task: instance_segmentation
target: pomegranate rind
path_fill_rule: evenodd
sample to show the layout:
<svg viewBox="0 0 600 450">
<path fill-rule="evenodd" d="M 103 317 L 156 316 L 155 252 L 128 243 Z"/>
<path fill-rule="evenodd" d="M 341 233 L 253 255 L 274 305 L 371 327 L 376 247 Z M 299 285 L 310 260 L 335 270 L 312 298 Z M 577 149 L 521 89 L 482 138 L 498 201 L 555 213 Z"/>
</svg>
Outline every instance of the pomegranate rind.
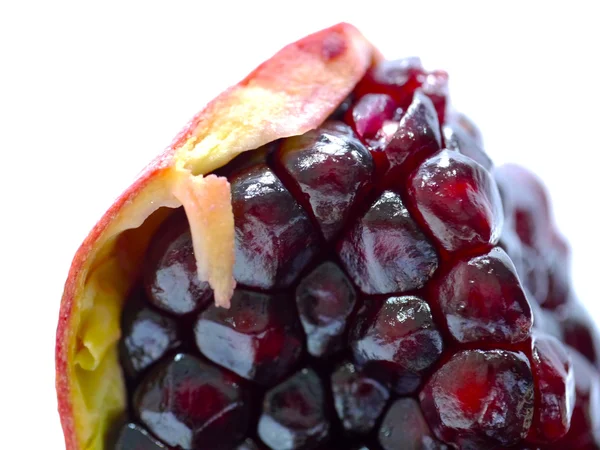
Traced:
<svg viewBox="0 0 600 450">
<path fill-rule="evenodd" d="M 214 176 L 201 177 L 224 165 L 239 154 L 281 138 L 302 134 L 321 125 L 353 89 L 371 64 L 381 56 L 351 24 L 338 24 L 290 44 L 261 65 L 239 83 L 220 94 L 193 118 L 168 148 L 144 169 L 133 184 L 120 196 L 94 227 L 75 254 L 62 297 L 56 340 L 56 385 L 59 411 L 67 450 L 104 450 L 107 431 L 112 421 L 124 412 L 126 404 L 125 388 L 116 345 L 120 337 L 120 312 L 151 236 L 166 216 L 169 208 L 184 206 L 187 214 L 193 217 L 192 226 L 204 220 L 205 224 L 193 231 L 195 249 L 202 249 L 206 255 L 199 263 L 199 274 L 219 290 L 218 301 L 226 306 L 227 292 L 233 290 L 233 259 L 229 253 L 233 248 L 233 219 L 224 203 L 230 194 L 228 184 Z M 227 224 L 232 230 L 213 232 L 220 224 Z M 212 206 L 220 211 L 205 217 L 204 212 Z M 224 236 L 226 240 L 217 245 L 207 243 Z M 219 261 L 224 254 L 226 260 L 215 267 L 210 261 Z"/>
</svg>

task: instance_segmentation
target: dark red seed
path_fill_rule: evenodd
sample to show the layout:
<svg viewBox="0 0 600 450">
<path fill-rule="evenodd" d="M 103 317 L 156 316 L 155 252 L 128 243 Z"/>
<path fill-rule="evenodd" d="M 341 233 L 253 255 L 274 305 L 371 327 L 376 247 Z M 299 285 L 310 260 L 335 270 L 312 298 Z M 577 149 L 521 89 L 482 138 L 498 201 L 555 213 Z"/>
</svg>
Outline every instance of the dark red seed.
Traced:
<svg viewBox="0 0 600 450">
<path fill-rule="evenodd" d="M 420 394 L 421 405 L 427 421 L 440 439 L 470 448 L 490 449 L 497 448 L 501 445 L 509 446 L 517 443 L 526 436 L 532 421 L 534 407 L 533 403 L 534 395 L 533 378 L 528 360 L 523 354 L 498 350 L 485 351 L 475 350 L 458 352 L 432 376 Z"/>
<path fill-rule="evenodd" d="M 514 343 L 520 342 L 529 337 L 533 323 L 531 309 L 513 265 L 507 254 L 501 249 L 496 247 L 484 255 L 457 261 L 449 272 L 434 282 L 431 298 L 437 302 L 442 312 L 451 335 L 460 343 L 484 341 Z"/>
<path fill-rule="evenodd" d="M 162 441 L 171 446 L 178 446 L 185 450 L 225 450 L 240 442 L 245 434 L 249 418 L 248 405 L 240 386 L 233 376 L 220 369 L 189 355 L 179 354 L 164 363 L 151 372 L 138 388 L 134 396 L 134 409 L 137 416 L 152 433 Z"/>
<path fill-rule="evenodd" d="M 544 303 L 549 291 L 549 278 L 548 267 L 542 254 L 536 250 L 524 244 L 521 246 L 522 262 L 520 276 L 523 281 L 524 285 L 532 295 L 535 300 L 540 304 Z"/>
<path fill-rule="evenodd" d="M 310 449 L 314 448 L 327 439 L 330 428 L 330 424 L 326 415 L 325 406 L 325 394 L 318 375 L 312 369 L 304 369 L 282 383 L 274 387 L 266 393 L 263 404 L 262 414 L 259 419 L 258 432 L 260 439 L 273 450 L 283 449 L 290 450 Z"/>
<path fill-rule="evenodd" d="M 313 356 L 320 357 L 331 354 L 344 346 L 343 337 L 347 327 L 347 321 L 354 308 L 356 301 L 356 293 L 354 287 L 338 266 L 332 262 L 324 262 L 316 268 L 300 282 L 296 289 L 296 302 L 301 322 L 305 332 L 308 352 Z"/>
<path fill-rule="evenodd" d="M 340 122 L 329 122 L 321 127 L 298 137 L 287 139 L 275 157 L 294 184 L 294 189 L 298 189 L 298 196 L 305 199 L 308 207 L 316 219 L 325 238 L 330 241 L 338 234 L 350 215 L 353 205 L 364 197 L 372 181 L 374 166 L 370 153 L 354 135 L 350 127 Z"/>
<path fill-rule="evenodd" d="M 386 122 L 394 119 L 397 113 L 397 106 L 393 99 L 387 95 L 383 94 L 367 94 L 359 99 L 351 110 L 350 120 L 359 138 L 365 142 L 376 139 L 379 132 Z"/>
<path fill-rule="evenodd" d="M 474 160 L 488 170 L 492 169 L 493 164 L 490 158 L 485 152 L 482 147 L 478 142 L 476 137 L 464 129 L 459 119 L 454 117 L 443 126 L 443 131 L 445 147 L 450 150 L 457 151 L 466 156 Z"/>
<path fill-rule="evenodd" d="M 409 194 L 430 231 L 447 251 L 452 252 L 493 245 L 497 243 L 500 237 L 503 219 L 502 205 L 497 186 L 487 170 L 469 158 L 456 152 L 443 150 L 425 161 L 411 177 L 409 181 Z"/>
<path fill-rule="evenodd" d="M 207 283 L 199 281 L 190 230 L 184 212 L 180 210 L 172 215 L 161 227 L 152 240 L 148 253 L 145 271 L 145 287 L 149 301 L 157 307 L 169 313 L 180 315 L 192 312 L 208 304 L 212 299 L 212 291 Z"/>
<path fill-rule="evenodd" d="M 600 377 L 598 373 L 582 355 L 570 348 L 569 354 L 571 358 L 575 380 L 575 406 L 571 420 L 571 426 L 566 436 L 558 442 L 547 448 L 551 450 L 564 450 L 568 449 L 597 450 L 600 446 Z"/>
<path fill-rule="evenodd" d="M 349 275 L 363 292 L 369 294 L 383 294 L 404 292 L 422 287 L 430 278 L 438 267 L 438 258 L 434 248 L 413 220 L 399 195 L 391 191 L 385 191 L 345 235 L 338 245 L 338 253 Z"/>
<path fill-rule="evenodd" d="M 529 301 L 532 310 L 534 330 L 550 335 L 562 342 L 564 341 L 563 333 L 560 322 L 555 313 L 549 310 L 542 308 L 534 299 Z M 527 295 L 529 299 L 531 299 L 531 295 Z"/>
<path fill-rule="evenodd" d="M 411 398 L 403 398 L 395 401 L 386 413 L 378 433 L 378 439 L 380 444 L 384 450 L 447 450 L 449 447 L 439 442 L 433 435 L 428 425 L 423 417 L 419 403 L 415 400 Z"/>
<path fill-rule="evenodd" d="M 370 305 L 360 312 L 352 335 L 350 344 L 356 361 L 360 366 L 372 366 L 390 376 L 395 390 L 401 394 L 414 392 L 419 386 L 421 381 L 421 374 L 435 363 L 442 353 L 443 345 L 442 338 L 435 325 L 429 307 L 425 301 L 412 295 L 402 297 L 390 297 L 380 306 Z"/>
<path fill-rule="evenodd" d="M 274 383 L 290 372 L 302 354 L 303 338 L 299 323 L 295 314 L 291 297 L 275 296 L 237 289 L 231 300 L 231 307 L 227 309 L 212 305 L 201 314 L 195 326 L 196 343 L 201 352 L 210 360 L 249 380 L 266 385 Z"/>
<path fill-rule="evenodd" d="M 564 304 L 568 301 L 571 294 L 570 249 L 565 239 L 558 232 L 554 232 L 550 237 L 550 245 L 546 246 L 545 257 L 545 261 L 547 265 L 548 283 L 548 290 L 545 299 L 543 299 L 542 304 L 545 308 L 554 309 Z"/>
<path fill-rule="evenodd" d="M 430 99 L 421 92 L 417 91 L 410 106 L 400 121 L 397 130 L 384 150 L 389 162 L 390 170 L 387 176 L 391 185 L 403 185 L 406 174 L 412 170 L 426 158 L 440 150 L 441 144 L 440 126 L 434 106 Z"/>
<path fill-rule="evenodd" d="M 427 74 L 421 87 L 421 91 L 431 99 L 435 108 L 440 124 L 446 123 L 447 111 L 449 104 L 448 72 L 438 70 L 433 72 L 427 73 Z"/>
<path fill-rule="evenodd" d="M 535 333 L 532 339 L 532 355 L 531 362 L 535 385 L 535 409 L 533 421 L 528 440 L 541 443 L 548 443 L 558 440 L 568 432 L 575 403 L 575 382 L 571 360 L 566 350 L 560 342 L 551 336 Z"/>
<path fill-rule="evenodd" d="M 583 305 L 574 299 L 561 307 L 556 313 L 562 328 L 565 343 L 574 348 L 591 362 L 595 367 L 600 367 L 600 337 L 592 318 Z"/>
<path fill-rule="evenodd" d="M 230 178 L 236 238 L 234 276 L 239 283 L 249 286 L 267 289 L 275 287 L 287 287 L 295 280 L 301 271 L 316 254 L 318 250 L 319 235 L 314 229 L 308 216 L 271 170 L 263 165 L 258 165 L 237 174 Z"/>
<path fill-rule="evenodd" d="M 372 430 L 385 407 L 390 395 L 389 391 L 386 386 L 364 372 L 358 369 L 352 363 L 347 363 L 338 367 L 331 376 L 331 380 L 334 403 L 337 414 L 345 430 L 357 433 L 367 433 Z"/>
<path fill-rule="evenodd" d="M 146 369 L 161 359 L 168 351 L 173 350 L 181 344 L 177 323 L 174 319 L 159 314 L 148 307 L 142 305 L 140 299 L 130 299 L 125 306 L 121 322 L 122 335 L 120 342 L 120 353 L 122 366 L 129 377 L 134 378 Z"/>
<path fill-rule="evenodd" d="M 369 70 L 363 79 L 359 83 L 356 88 L 356 92 L 359 97 L 368 93 L 380 93 L 389 95 L 396 101 L 397 105 L 403 109 L 407 108 L 411 102 L 414 91 L 422 85 L 426 78 L 426 73 L 423 68 L 421 62 L 418 58 L 407 58 L 393 61 L 382 61 Z"/>
<path fill-rule="evenodd" d="M 115 445 L 114 450 L 167 450 L 167 447 L 152 437 L 148 432 L 138 425 L 133 423 L 128 423 L 121 429 Z"/>
<path fill-rule="evenodd" d="M 481 133 L 477 126 L 468 117 L 461 113 L 457 112 L 453 112 L 452 118 L 470 137 L 474 139 L 476 144 L 481 148 L 484 148 L 483 138 Z"/>
<path fill-rule="evenodd" d="M 551 212 L 548 195 L 541 181 L 534 175 L 524 168 L 513 165 L 505 165 L 495 169 L 494 174 L 498 184 L 503 187 L 505 207 L 507 211 L 507 224 L 512 225 L 523 243 L 530 247 L 542 250 L 546 243 L 551 231 Z"/>
<path fill-rule="evenodd" d="M 501 237 L 498 246 L 504 250 L 510 258 L 513 263 L 522 283 L 527 287 L 527 280 L 523 279 L 527 275 L 525 271 L 525 264 L 522 243 L 516 234 L 505 222 L 503 226 Z"/>
</svg>

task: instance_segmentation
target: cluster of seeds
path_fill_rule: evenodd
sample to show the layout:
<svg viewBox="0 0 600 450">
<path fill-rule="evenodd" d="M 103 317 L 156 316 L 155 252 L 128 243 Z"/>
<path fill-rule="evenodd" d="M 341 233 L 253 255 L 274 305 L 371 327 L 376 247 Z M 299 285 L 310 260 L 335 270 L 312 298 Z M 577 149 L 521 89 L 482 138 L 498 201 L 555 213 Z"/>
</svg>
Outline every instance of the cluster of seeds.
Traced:
<svg viewBox="0 0 600 450">
<path fill-rule="evenodd" d="M 241 156 L 216 172 L 230 180 L 235 224 L 235 278 L 238 284 L 229 309 L 215 307 L 209 285 L 198 281 L 189 226 L 182 210 L 174 212 L 152 239 L 141 282 L 126 303 L 122 319 L 121 358 L 130 396 L 129 420 L 118 432 L 116 450 L 196 449 L 201 450 L 298 450 L 573 449 L 600 449 L 600 354 L 595 330 L 571 292 L 567 245 L 554 226 L 546 191 L 532 174 L 518 167 L 494 167 L 473 124 L 449 107 L 446 73 L 425 71 L 417 59 L 383 62 L 372 68 L 328 122 L 304 135 L 279 141 Z"/>
</svg>

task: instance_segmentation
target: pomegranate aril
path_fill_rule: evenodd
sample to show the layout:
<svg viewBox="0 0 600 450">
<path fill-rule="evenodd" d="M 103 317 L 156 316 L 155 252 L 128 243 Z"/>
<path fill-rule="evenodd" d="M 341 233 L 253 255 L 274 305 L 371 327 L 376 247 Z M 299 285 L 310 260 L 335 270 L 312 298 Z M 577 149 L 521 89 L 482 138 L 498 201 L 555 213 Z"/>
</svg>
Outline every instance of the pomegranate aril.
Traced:
<svg viewBox="0 0 600 450">
<path fill-rule="evenodd" d="M 236 238 L 235 243 L 235 256 L 234 277 L 240 284 L 265 289 L 287 287 L 294 281 L 302 270 L 318 252 L 319 237 L 308 216 L 272 171 L 266 165 L 257 165 L 234 175 L 230 178 Z"/>
<path fill-rule="evenodd" d="M 503 220 L 502 204 L 496 184 L 487 170 L 468 157 L 449 150 L 444 150 L 424 161 L 409 180 L 408 193 L 430 231 L 440 243 L 444 249 L 450 252 L 464 251 L 476 248 L 483 248 L 495 245 L 500 237 Z"/>
<path fill-rule="evenodd" d="M 520 277 L 523 281 L 525 287 L 532 293 L 533 297 L 539 304 L 543 304 L 548 295 L 549 289 L 549 279 L 548 268 L 541 254 L 536 250 L 523 244 L 521 248 L 522 261 Z"/>
<path fill-rule="evenodd" d="M 332 262 L 324 262 L 316 268 L 300 282 L 296 289 L 296 302 L 301 322 L 305 332 L 308 352 L 315 357 L 321 357 L 332 353 L 342 348 L 344 343 L 343 339 L 347 326 L 348 319 L 354 308 L 356 301 L 356 293 L 352 284 L 338 266 Z"/>
<path fill-rule="evenodd" d="M 261 440 L 273 450 L 300 450 L 315 448 L 328 438 L 330 425 L 325 408 L 325 393 L 318 375 L 311 369 L 304 369 L 270 390 L 265 395 L 262 412 L 258 425 L 258 433 Z"/>
<path fill-rule="evenodd" d="M 449 448 L 437 440 L 432 433 L 422 414 L 420 406 L 418 402 L 411 398 L 402 398 L 395 401 L 386 413 L 378 433 L 378 439 L 381 446 L 384 450 L 446 450 Z"/>
<path fill-rule="evenodd" d="M 575 405 L 571 420 L 571 426 L 566 436 L 548 448 L 552 450 L 578 449 L 587 450 L 597 450 L 600 446 L 600 376 L 593 366 L 575 350 L 569 348 L 569 354 L 572 362 L 575 381 Z"/>
<path fill-rule="evenodd" d="M 367 433 L 372 430 L 386 405 L 390 395 L 389 390 L 380 382 L 363 371 L 359 370 L 351 363 L 345 363 L 338 367 L 331 376 L 332 389 L 335 409 L 344 429 L 350 432 L 359 433 Z"/>
<path fill-rule="evenodd" d="M 445 147 L 450 150 L 457 151 L 466 156 L 474 160 L 488 170 L 492 169 L 493 164 L 490 158 L 485 152 L 475 137 L 462 127 L 458 119 L 453 118 L 442 126 L 444 138 Z"/>
<path fill-rule="evenodd" d="M 535 333 L 532 340 L 532 356 L 531 361 L 533 374 L 535 382 L 535 409 L 533 421 L 528 438 L 532 442 L 548 443 L 558 440 L 568 432 L 575 403 L 575 382 L 571 360 L 566 350 L 560 342 L 551 336 Z"/>
<path fill-rule="evenodd" d="M 547 193 L 543 185 L 535 175 L 523 168 L 513 165 L 505 165 L 494 169 L 494 176 L 499 186 L 502 186 L 505 205 L 507 224 L 512 226 L 524 244 L 533 248 L 543 248 L 548 239 L 552 224 L 550 206 Z"/>
<path fill-rule="evenodd" d="M 175 349 L 181 344 L 177 322 L 172 318 L 161 315 L 143 304 L 141 299 L 133 297 L 126 303 L 122 317 L 121 324 L 122 333 L 120 343 L 120 351 L 121 363 L 127 375 L 131 378 L 135 378 L 146 369 L 161 359 L 167 352 Z"/>
<path fill-rule="evenodd" d="M 440 124 L 445 123 L 449 101 L 448 74 L 444 71 L 438 71 L 427 73 L 420 90 L 431 99 L 435 108 Z"/>
<path fill-rule="evenodd" d="M 297 189 L 298 200 L 305 199 L 308 207 L 316 219 L 325 238 L 330 241 L 337 235 L 348 218 L 354 204 L 364 197 L 372 182 L 374 166 L 370 153 L 356 137 L 348 126 L 340 122 L 330 122 L 301 136 L 287 139 L 275 156 L 277 163 L 281 165 L 285 173 L 280 176 L 289 178 L 295 186 L 289 189 Z"/>
<path fill-rule="evenodd" d="M 383 94 L 366 94 L 358 100 L 349 113 L 349 120 L 360 139 L 364 142 L 376 139 L 379 132 L 386 122 L 394 119 L 397 114 L 397 107 L 395 102 L 390 96 Z"/>
<path fill-rule="evenodd" d="M 386 176 L 389 185 L 399 185 L 403 186 L 406 175 L 425 159 L 441 149 L 441 140 L 440 127 L 434 106 L 430 99 L 418 90 L 414 95 L 411 105 L 403 116 L 394 135 L 384 149 L 385 154 L 389 163 L 389 172 Z"/>
<path fill-rule="evenodd" d="M 167 312 L 178 315 L 190 313 L 210 303 L 212 299 L 212 291 L 207 283 L 199 281 L 189 225 L 182 208 L 167 219 L 153 238 L 148 251 L 144 277 L 146 291 L 150 302 L 158 308 Z"/>
<path fill-rule="evenodd" d="M 431 377 L 420 394 L 421 405 L 426 419 L 438 437 L 444 441 L 458 444 L 467 448 L 489 449 L 513 445 L 526 436 L 532 421 L 534 408 L 533 402 L 534 396 L 533 380 L 529 362 L 523 354 L 498 350 L 483 351 L 479 350 L 468 350 L 457 353 L 437 371 Z"/>
<path fill-rule="evenodd" d="M 218 368 L 189 355 L 180 354 L 156 367 L 143 381 L 135 392 L 133 405 L 136 415 L 147 428 L 164 443 L 186 450 L 226 450 L 243 439 L 249 420 L 249 406 L 241 387 L 235 377 Z"/>
<path fill-rule="evenodd" d="M 439 306 L 451 335 L 460 343 L 487 341 L 495 342 L 518 343 L 529 337 L 533 323 L 531 309 L 510 258 L 502 249 L 497 247 L 483 255 L 456 262 L 450 271 L 433 284 L 431 297 Z"/>
<path fill-rule="evenodd" d="M 212 305 L 201 314 L 194 329 L 197 347 L 210 360 L 249 380 L 265 385 L 269 385 L 277 381 L 291 371 L 303 352 L 303 336 L 294 309 L 292 298 L 282 295 L 276 296 L 237 289 L 232 296 L 230 309 L 226 309 Z"/>
<path fill-rule="evenodd" d="M 401 394 L 415 392 L 421 382 L 421 374 L 435 363 L 442 354 L 443 346 L 442 338 L 435 325 L 428 304 L 423 300 L 415 296 L 389 297 L 379 307 L 374 304 L 365 307 L 359 314 L 350 342 L 354 358 L 359 365 L 380 371 L 389 378 L 395 390 Z"/>
<path fill-rule="evenodd" d="M 534 300 L 530 300 L 529 303 L 532 309 L 533 321 L 533 326 L 534 332 L 538 331 L 552 336 L 561 342 L 565 341 L 564 340 L 563 332 L 559 320 L 554 312 L 543 308 Z M 529 293 L 527 298 L 531 299 L 531 295 Z"/>
<path fill-rule="evenodd" d="M 368 93 L 377 93 L 386 94 L 393 98 L 399 107 L 405 110 L 411 102 L 414 91 L 422 85 L 426 77 L 426 73 L 423 68 L 421 62 L 418 58 L 406 58 L 393 61 L 384 61 L 380 62 L 369 70 L 365 76 L 359 83 L 356 88 L 357 95 L 362 96 Z"/>
<path fill-rule="evenodd" d="M 115 445 L 114 450 L 167 450 L 167 447 L 152 437 L 148 432 L 138 425 L 133 423 L 128 423 L 121 429 Z"/>
<path fill-rule="evenodd" d="M 594 323 L 584 306 L 579 302 L 574 299 L 555 312 L 560 323 L 564 338 L 564 342 L 575 349 L 584 356 L 596 367 L 600 367 L 600 336 Z"/>
<path fill-rule="evenodd" d="M 547 284 L 548 288 L 546 297 L 540 301 L 545 308 L 554 309 L 566 303 L 571 295 L 570 256 L 570 248 L 563 236 L 554 230 L 550 237 L 550 244 L 545 247 L 545 261 L 547 268 L 547 272 L 548 279 Z"/>
<path fill-rule="evenodd" d="M 348 273 L 358 287 L 366 294 L 379 294 L 400 293 L 419 288 L 425 285 L 438 267 L 438 259 L 436 251 L 410 215 L 400 196 L 393 191 L 384 191 L 369 209 L 346 233 L 338 244 L 339 256 Z"/>
</svg>

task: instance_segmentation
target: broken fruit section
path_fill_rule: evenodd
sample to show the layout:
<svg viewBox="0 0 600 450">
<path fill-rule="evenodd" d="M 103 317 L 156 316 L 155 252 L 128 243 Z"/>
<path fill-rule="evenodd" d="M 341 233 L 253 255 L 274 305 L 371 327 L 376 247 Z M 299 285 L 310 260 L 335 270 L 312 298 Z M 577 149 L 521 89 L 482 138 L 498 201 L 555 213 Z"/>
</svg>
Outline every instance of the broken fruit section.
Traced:
<svg viewBox="0 0 600 450">
<path fill-rule="evenodd" d="M 110 311 L 119 325 L 104 328 L 118 373 L 120 402 L 96 430 L 96 436 L 111 434 L 114 442 L 84 448 L 208 450 L 475 449 L 517 449 L 600 448 L 600 383 L 596 329 L 574 297 L 567 266 L 568 246 L 555 227 L 544 186 L 526 170 L 492 165 L 476 126 L 453 109 L 448 98 L 448 74 L 424 69 L 419 60 L 375 61 L 366 58 L 363 73 L 345 79 L 344 89 L 334 89 L 340 79 L 313 77 L 321 88 L 328 85 L 337 96 L 309 97 L 315 101 L 301 111 L 273 109 L 267 95 L 263 119 L 275 124 L 257 140 L 258 121 L 248 133 L 243 154 L 226 127 L 241 123 L 220 118 L 223 108 L 215 112 L 216 134 L 206 136 L 198 120 L 180 140 L 174 164 L 167 170 L 172 201 L 120 236 L 95 261 L 117 267 L 89 286 L 104 286 L 122 301 Z M 321 61 L 333 61 L 345 52 L 337 37 L 321 36 L 298 46 L 301 51 L 318 52 Z M 289 75 L 285 70 L 266 74 L 262 65 L 246 85 L 263 87 Z M 247 105 L 235 110 L 254 115 L 258 100 L 245 91 L 230 97 Z M 98 352 L 93 346 L 79 352 L 80 364 L 89 363 Z M 96 309 L 85 330 L 100 330 L 101 311 Z M 215 141 L 234 149 L 223 159 Z M 346 73 L 347 67 L 334 67 L 329 75 Z M 83 396 L 93 411 L 93 394 Z"/>
</svg>

